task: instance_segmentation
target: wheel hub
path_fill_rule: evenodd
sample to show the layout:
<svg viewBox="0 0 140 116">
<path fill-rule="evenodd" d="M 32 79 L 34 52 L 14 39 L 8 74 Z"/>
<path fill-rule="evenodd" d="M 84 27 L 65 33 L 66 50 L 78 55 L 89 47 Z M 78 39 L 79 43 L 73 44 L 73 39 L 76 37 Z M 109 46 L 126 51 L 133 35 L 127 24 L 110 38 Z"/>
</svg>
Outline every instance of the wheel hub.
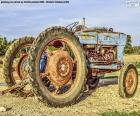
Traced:
<svg viewBox="0 0 140 116">
<path fill-rule="evenodd" d="M 57 86 L 61 86 L 67 83 L 69 83 L 67 82 L 71 79 L 73 66 L 72 60 L 68 53 L 65 51 L 61 50 L 57 50 L 57 51 L 52 52 L 50 56 L 49 54 L 48 57 L 46 69 L 47 76 L 50 81 Z"/>
<path fill-rule="evenodd" d="M 126 77 L 126 80 L 125 85 L 126 83 L 126 88 L 128 91 L 132 91 L 134 89 L 135 79 L 136 76 L 134 70 L 132 70 L 129 72 L 128 73 Z"/>
<path fill-rule="evenodd" d="M 71 71 L 72 70 L 71 67 L 71 60 L 67 57 L 64 57 L 60 58 L 57 64 L 57 69 L 58 75 L 62 77 L 63 78 L 68 78 L 65 76 L 69 76 L 68 75 Z"/>
<path fill-rule="evenodd" d="M 131 77 L 128 81 L 128 82 L 130 89 L 133 84 L 133 79 Z"/>
</svg>

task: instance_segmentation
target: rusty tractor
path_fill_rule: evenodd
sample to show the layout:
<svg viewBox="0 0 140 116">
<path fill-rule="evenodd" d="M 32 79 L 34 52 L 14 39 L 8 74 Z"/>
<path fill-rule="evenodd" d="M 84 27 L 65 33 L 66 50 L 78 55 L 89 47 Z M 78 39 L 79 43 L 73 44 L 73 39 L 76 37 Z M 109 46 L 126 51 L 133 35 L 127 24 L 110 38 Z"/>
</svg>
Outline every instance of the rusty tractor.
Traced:
<svg viewBox="0 0 140 116">
<path fill-rule="evenodd" d="M 29 79 L 32 90 L 39 100 L 52 106 L 59 107 L 70 105 L 76 103 L 79 99 L 83 92 L 87 89 L 95 89 L 99 82 L 100 77 L 107 73 L 111 73 L 117 71 L 122 71 L 118 77 L 119 93 L 121 97 L 125 98 L 129 98 L 133 96 L 136 92 L 138 84 L 138 72 L 134 64 L 125 64 L 123 60 L 124 48 L 126 44 L 127 39 L 127 35 L 123 33 L 118 32 L 114 32 L 112 28 L 108 29 L 104 28 L 100 29 L 94 28 L 89 28 L 85 26 L 85 19 L 83 19 L 83 25 L 78 22 L 74 22 L 66 27 L 52 27 L 47 29 L 41 33 L 39 35 L 35 40 L 33 37 L 24 37 L 17 40 L 10 46 L 5 56 L 4 61 L 3 67 L 4 73 L 4 77 L 8 85 L 12 86 L 19 82 L 24 80 Z"/>
</svg>

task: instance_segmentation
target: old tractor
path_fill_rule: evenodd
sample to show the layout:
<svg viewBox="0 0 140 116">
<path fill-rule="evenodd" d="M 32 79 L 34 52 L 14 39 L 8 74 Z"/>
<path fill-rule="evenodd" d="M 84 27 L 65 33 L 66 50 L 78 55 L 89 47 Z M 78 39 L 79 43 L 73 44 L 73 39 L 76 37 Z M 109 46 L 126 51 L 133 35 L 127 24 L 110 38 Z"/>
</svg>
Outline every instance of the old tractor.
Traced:
<svg viewBox="0 0 140 116">
<path fill-rule="evenodd" d="M 9 86 L 11 86 L 17 83 L 22 80 L 29 79 L 32 90 L 39 100 L 52 106 L 59 107 L 65 106 L 73 104 L 78 101 L 83 92 L 87 89 L 95 89 L 99 82 L 100 77 L 107 73 L 111 73 L 117 71 L 122 71 L 118 77 L 119 87 L 119 93 L 121 97 L 125 98 L 129 98 L 133 96 L 136 92 L 138 84 L 138 73 L 135 65 L 131 64 L 125 64 L 123 60 L 124 48 L 126 44 L 127 39 L 127 35 L 123 33 L 118 32 L 114 32 L 112 28 L 108 29 L 104 28 L 100 29 L 94 28 L 87 28 L 85 25 L 85 19 L 83 19 L 83 23 L 75 22 L 71 24 L 66 27 L 55 27 L 49 28 L 44 31 L 35 39 L 32 37 L 24 37 L 17 40 L 10 46 L 5 56 L 3 69 L 4 71 L 4 77 Z"/>
</svg>

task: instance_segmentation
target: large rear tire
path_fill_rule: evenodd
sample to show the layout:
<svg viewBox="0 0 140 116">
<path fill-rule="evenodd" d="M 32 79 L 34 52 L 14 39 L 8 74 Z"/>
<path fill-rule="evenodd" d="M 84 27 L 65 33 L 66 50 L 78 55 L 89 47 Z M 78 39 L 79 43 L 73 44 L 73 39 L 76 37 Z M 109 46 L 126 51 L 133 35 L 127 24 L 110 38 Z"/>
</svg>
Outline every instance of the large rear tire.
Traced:
<svg viewBox="0 0 140 116">
<path fill-rule="evenodd" d="M 14 69 L 13 66 L 15 59 L 19 54 L 18 52 L 22 49 L 26 47 L 28 44 L 29 46 L 30 47 L 34 40 L 34 38 L 32 37 L 23 37 L 21 38 L 20 38 L 12 43 L 12 44 L 8 49 L 5 55 L 3 62 L 3 76 L 8 86 L 12 86 L 16 84 L 16 80 L 14 76 L 13 72 L 18 74 L 15 75 L 19 76 L 16 78 L 21 79 L 22 79 L 21 75 L 18 68 L 19 66 L 16 65 Z M 19 64 L 21 64 L 21 60 L 22 59 L 18 58 L 16 59 L 21 59 L 16 62 L 18 63 L 17 64 L 21 65 Z M 22 58 L 23 60 L 23 57 Z"/>
<path fill-rule="evenodd" d="M 33 44 L 30 50 L 29 59 L 29 75 L 30 81 L 33 91 L 39 100 L 43 101 L 43 102 L 55 107 L 61 107 L 73 104 L 77 101 L 79 97 L 84 90 L 86 82 L 87 69 L 85 56 L 84 53 L 84 52 L 79 42 L 78 43 L 78 38 L 71 32 L 70 32 L 66 29 L 62 27 L 52 27 L 54 28 L 50 28 L 41 33 L 33 43 Z M 39 68 L 40 62 L 41 57 L 42 53 L 46 47 L 49 43 L 54 41 L 61 42 L 67 44 L 64 46 L 68 45 L 75 56 L 76 60 L 77 58 L 76 65 L 76 75 L 74 80 L 72 80 L 73 77 L 69 76 L 69 74 L 72 74 L 70 70 L 67 71 L 70 71 L 65 78 L 66 79 L 62 78 L 60 79 L 64 80 L 70 79 L 67 77 L 71 77 L 72 78 L 70 80 L 73 81 L 70 87 L 71 88 L 67 90 L 67 92 L 62 93 L 64 92 L 55 93 L 55 94 L 49 90 L 47 86 L 43 82 L 40 76 Z M 49 56 L 49 54 L 47 51 L 48 58 L 51 57 L 50 61 L 48 59 L 47 61 L 48 65 L 51 60 L 53 59 L 53 55 L 57 54 L 51 65 L 49 65 L 49 71 L 52 72 L 54 71 L 54 73 L 50 73 L 51 77 L 46 77 L 46 81 L 49 80 L 49 82 L 54 84 L 55 85 L 60 87 L 67 86 L 69 82 L 65 81 L 60 81 L 62 82 L 58 84 L 56 81 L 57 79 L 57 75 L 54 79 L 53 76 L 54 74 L 58 74 L 59 73 L 55 70 L 55 63 L 60 56 L 60 60 L 61 58 L 61 54 L 67 54 L 68 51 L 64 50 L 57 50 L 51 54 L 54 54 Z M 68 62 L 71 58 L 69 59 L 70 54 L 65 56 L 67 57 L 67 60 Z M 74 69 L 74 65 L 71 66 L 73 66 L 72 69 L 73 71 Z M 62 72 L 65 74 L 63 68 Z M 72 65 L 70 65 L 66 66 L 69 67 Z M 59 78 L 61 77 L 60 75 Z"/>
</svg>

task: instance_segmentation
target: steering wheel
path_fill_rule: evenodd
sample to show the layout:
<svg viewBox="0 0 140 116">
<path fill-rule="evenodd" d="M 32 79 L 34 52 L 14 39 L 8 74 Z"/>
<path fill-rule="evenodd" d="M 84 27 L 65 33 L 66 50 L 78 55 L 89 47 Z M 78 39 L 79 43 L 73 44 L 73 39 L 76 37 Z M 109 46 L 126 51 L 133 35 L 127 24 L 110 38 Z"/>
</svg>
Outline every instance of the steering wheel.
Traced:
<svg viewBox="0 0 140 116">
<path fill-rule="evenodd" d="M 72 23 L 66 26 L 66 28 L 67 28 L 72 31 L 73 31 L 74 27 L 76 27 L 79 23 L 80 22 L 75 22 L 73 23 Z"/>
</svg>

